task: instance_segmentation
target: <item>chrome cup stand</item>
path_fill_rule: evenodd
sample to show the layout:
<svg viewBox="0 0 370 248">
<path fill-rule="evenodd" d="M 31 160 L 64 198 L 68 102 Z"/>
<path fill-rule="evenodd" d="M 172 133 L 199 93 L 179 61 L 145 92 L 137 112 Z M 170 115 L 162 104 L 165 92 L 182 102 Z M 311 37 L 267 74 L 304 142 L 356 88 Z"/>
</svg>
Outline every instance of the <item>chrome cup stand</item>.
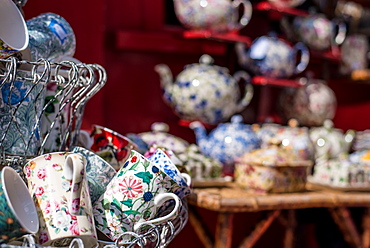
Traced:
<svg viewBox="0 0 370 248">
<path fill-rule="evenodd" d="M 30 159 L 49 152 L 64 151 L 69 151 L 78 144 L 78 137 L 86 104 L 106 83 L 107 77 L 105 69 L 97 64 L 91 64 L 77 63 L 70 61 L 53 62 L 43 59 L 33 62 L 18 59 L 14 57 L 5 58 L 0 60 L 0 167 L 9 166 L 16 170 L 24 179 L 23 166 Z M 187 202 L 183 199 L 183 205 L 178 216 L 173 220 L 140 228 L 141 232 L 126 232 L 115 242 L 98 241 L 97 247 L 115 248 L 122 247 L 166 247 L 184 227 L 188 219 Z M 22 104 L 29 104 L 30 99 L 39 104 L 33 108 L 38 108 L 37 114 L 31 119 L 32 127 L 25 138 L 18 112 L 22 108 Z M 14 244 L 2 244 L 0 247 L 39 247 L 33 235 L 24 235 Z M 18 137 L 17 142 L 22 149 L 16 153 L 9 153 L 6 147 L 9 146 L 9 138 L 15 135 Z M 77 237 L 70 243 L 69 247 L 83 247 L 83 241 Z M 26 81 L 31 82 L 26 89 L 20 89 L 19 85 Z M 55 89 L 52 94 L 48 94 L 50 88 Z"/>
</svg>

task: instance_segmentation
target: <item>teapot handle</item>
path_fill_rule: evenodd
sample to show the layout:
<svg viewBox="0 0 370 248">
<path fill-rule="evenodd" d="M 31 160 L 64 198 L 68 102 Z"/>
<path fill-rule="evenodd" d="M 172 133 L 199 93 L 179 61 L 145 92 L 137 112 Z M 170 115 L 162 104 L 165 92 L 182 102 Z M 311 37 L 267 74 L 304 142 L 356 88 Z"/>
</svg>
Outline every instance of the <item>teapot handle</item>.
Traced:
<svg viewBox="0 0 370 248">
<path fill-rule="evenodd" d="M 248 24 L 250 22 L 253 10 L 253 8 L 251 2 L 248 0 L 236 0 L 232 1 L 232 6 L 234 9 L 238 9 L 241 4 L 243 5 L 243 13 L 238 23 L 234 28 L 234 29 L 238 29 L 238 30 L 242 28 Z M 237 22 L 232 22 L 235 23 Z"/>
<path fill-rule="evenodd" d="M 295 48 L 296 52 L 300 51 L 301 52 L 300 61 L 297 65 L 295 70 L 295 74 L 298 74 L 304 71 L 308 65 L 309 64 L 310 56 L 309 51 L 307 47 L 304 43 L 300 42 L 299 42 L 294 45 L 294 50 Z"/>
<path fill-rule="evenodd" d="M 86 161 L 85 157 L 79 154 L 78 154 L 73 153 L 68 155 L 65 162 L 64 177 L 68 180 L 72 181 L 71 188 L 71 195 L 68 205 L 69 203 L 69 210 L 71 214 L 76 215 L 79 213 L 80 207 L 80 201 L 82 185 L 81 184 L 84 178 Z"/>
<path fill-rule="evenodd" d="M 245 108 L 247 106 L 248 106 L 254 94 L 254 90 L 251 82 L 251 78 L 249 74 L 247 72 L 243 71 L 237 71 L 233 76 L 236 81 L 237 82 L 238 82 L 242 79 L 244 79 L 246 83 L 244 96 L 240 101 L 237 107 L 235 112 L 239 112 Z"/>
<path fill-rule="evenodd" d="M 332 51 L 335 52 L 339 52 L 338 50 L 338 46 L 342 44 L 344 41 L 346 37 L 347 29 L 346 24 L 342 21 L 338 19 L 334 19 L 332 20 L 333 28 L 337 27 L 337 31 L 338 30 L 335 36 L 333 34 L 333 38 L 331 42 Z"/>
</svg>

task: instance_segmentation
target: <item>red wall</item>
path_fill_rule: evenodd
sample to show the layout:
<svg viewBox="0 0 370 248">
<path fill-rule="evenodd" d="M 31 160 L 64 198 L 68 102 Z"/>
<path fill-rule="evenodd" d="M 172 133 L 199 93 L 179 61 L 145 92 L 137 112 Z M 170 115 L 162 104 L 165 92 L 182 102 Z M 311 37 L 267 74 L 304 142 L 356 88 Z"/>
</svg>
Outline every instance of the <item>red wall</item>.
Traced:
<svg viewBox="0 0 370 248">
<path fill-rule="evenodd" d="M 87 103 L 84 117 L 83 128 L 88 128 L 94 123 L 106 126 L 121 133 L 149 131 L 151 123 L 159 120 L 170 124 L 170 133 L 177 135 L 193 143 L 194 139 L 193 132 L 186 127 L 179 126 L 177 117 L 163 101 L 161 91 L 159 87 L 159 78 L 152 68 L 157 64 L 162 63 L 168 64 L 176 76 L 184 65 L 197 62 L 201 54 L 209 51 L 215 59 L 215 64 L 223 66 L 230 66 L 232 70 L 236 69 L 235 64 L 229 62 L 236 58 L 232 53 L 232 44 L 225 44 L 215 41 L 184 41 L 179 38 L 179 28 L 164 25 L 164 1 L 160 0 L 67 0 L 61 1 L 39 0 L 29 0 L 24 9 L 26 20 L 45 12 L 51 12 L 61 15 L 70 23 L 76 34 L 77 46 L 75 57 L 85 63 L 99 63 L 108 71 L 108 81 L 104 88 Z M 330 80 L 330 86 L 335 90 L 338 100 L 338 111 L 334 120 L 337 127 L 345 129 L 353 129 L 362 130 L 370 127 L 370 85 L 361 85 L 340 80 Z M 171 243 L 170 247 L 202 247 L 189 223 L 176 239 Z M 242 214 L 235 218 L 238 224 L 236 241 L 240 240 L 241 235 L 249 232 L 252 222 L 261 214 Z M 257 115 L 260 87 L 255 87 L 256 93 L 252 103 L 243 113 L 249 123 L 255 121 Z M 245 33 L 252 31 L 251 35 L 263 35 L 268 30 L 266 26 L 261 25 L 261 21 L 267 20 L 257 16 L 246 29 Z M 278 223 L 274 224 L 276 228 L 269 230 L 266 235 L 274 240 L 282 237 Z M 212 231 L 216 217 L 215 213 L 208 211 L 202 211 Z M 273 246 L 265 244 L 272 239 L 265 239 L 258 243 L 259 247 Z M 116 35 L 117 31 L 122 31 L 123 35 L 122 40 L 117 44 Z M 253 28 L 253 21 L 257 25 L 258 29 Z M 246 226 L 244 222 L 248 222 L 250 226 Z M 320 62 L 317 67 L 321 67 Z"/>
</svg>

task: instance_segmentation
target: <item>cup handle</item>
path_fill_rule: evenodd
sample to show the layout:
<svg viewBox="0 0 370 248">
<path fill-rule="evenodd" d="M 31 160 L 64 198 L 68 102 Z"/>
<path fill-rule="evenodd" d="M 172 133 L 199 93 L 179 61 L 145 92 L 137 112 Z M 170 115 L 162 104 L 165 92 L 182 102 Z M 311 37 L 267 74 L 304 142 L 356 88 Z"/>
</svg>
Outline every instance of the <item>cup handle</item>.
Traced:
<svg viewBox="0 0 370 248">
<path fill-rule="evenodd" d="M 86 158 L 78 154 L 71 154 L 69 155 L 68 155 L 65 162 L 64 171 L 64 175 L 65 179 L 72 181 L 71 188 L 71 196 L 68 204 L 69 206 L 69 210 L 71 214 L 76 215 L 79 213 L 80 207 L 81 186 L 80 183 L 82 182 L 86 163 Z"/>
<path fill-rule="evenodd" d="M 253 8 L 251 2 L 247 0 L 234 0 L 232 3 L 232 7 L 236 9 L 237 7 L 238 9 L 240 5 L 243 4 L 243 13 L 239 21 L 237 26 L 234 28 L 239 29 L 240 29 L 247 25 L 250 22 L 253 10 Z"/>
<path fill-rule="evenodd" d="M 190 175 L 186 173 L 181 173 L 182 176 L 185 180 L 188 186 L 190 187 L 192 180 Z"/>
<path fill-rule="evenodd" d="M 337 19 L 333 19 L 335 20 L 332 20 L 334 28 L 336 26 L 338 28 L 338 32 L 337 32 L 336 36 L 333 37 L 333 44 L 337 45 L 341 45 L 344 41 L 346 37 L 347 29 L 346 24 L 342 21 Z"/>
<path fill-rule="evenodd" d="M 134 226 L 134 231 L 136 231 L 142 226 L 146 224 L 154 224 L 171 220 L 177 217 L 180 211 L 181 206 L 182 208 L 182 203 L 180 199 L 176 194 L 172 193 L 164 193 L 157 195 L 154 199 L 154 205 L 158 207 L 157 208 L 161 206 L 165 201 L 172 199 L 175 201 L 175 205 L 173 209 L 168 215 L 153 219 L 148 221 L 136 223 Z"/>
<path fill-rule="evenodd" d="M 300 51 L 301 52 L 300 61 L 297 65 L 296 67 L 295 74 L 297 74 L 302 72 L 305 70 L 309 63 L 310 57 L 309 51 L 306 45 L 303 44 L 305 43 L 299 42 L 294 45 L 294 50 L 295 48 L 296 52 Z"/>
</svg>

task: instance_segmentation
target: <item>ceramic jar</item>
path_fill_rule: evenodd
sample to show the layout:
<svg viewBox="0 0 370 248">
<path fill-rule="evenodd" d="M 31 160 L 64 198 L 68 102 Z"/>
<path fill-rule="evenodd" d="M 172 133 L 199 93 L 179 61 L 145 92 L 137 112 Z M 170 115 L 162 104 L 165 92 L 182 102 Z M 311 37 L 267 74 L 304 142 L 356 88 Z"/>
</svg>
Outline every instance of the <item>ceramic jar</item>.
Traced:
<svg viewBox="0 0 370 248">
<path fill-rule="evenodd" d="M 194 130 L 196 137 L 196 141 L 202 153 L 207 156 L 217 160 L 224 164 L 234 164 L 234 159 L 249 151 L 256 149 L 260 147 L 260 140 L 253 130 L 251 125 L 243 124 L 242 121 L 242 116 L 238 115 L 234 115 L 231 119 L 231 123 L 221 123 L 207 135 L 207 132 L 204 126 L 199 122 L 192 122 L 189 127 Z"/>
<path fill-rule="evenodd" d="M 312 160 L 314 157 L 314 146 L 311 140 L 309 133 L 309 128 L 305 127 L 299 127 L 298 122 L 294 119 L 290 119 L 287 126 L 285 126 L 273 123 L 266 123 L 262 125 L 257 133 L 261 141 L 261 147 L 264 148 L 270 146 L 271 142 L 274 141 L 281 143 L 281 147 L 288 149 L 293 153 L 300 159 L 305 160 Z"/>
<path fill-rule="evenodd" d="M 161 80 L 161 86 L 164 92 L 163 96 L 166 103 L 171 106 L 174 111 L 181 119 L 189 121 L 198 121 L 209 124 L 214 125 L 226 120 L 235 114 L 243 110 L 250 102 L 253 96 L 253 89 L 249 76 L 246 72 L 240 71 L 236 72 L 233 77 L 229 73 L 229 69 L 213 65 L 213 59 L 208 55 L 203 55 L 200 59 L 200 63 L 187 65 L 183 71 L 179 74 L 174 83 L 172 74 L 168 66 L 163 64 L 157 65 L 154 69 L 159 73 Z M 243 79 L 245 82 L 245 94 L 241 96 L 238 82 Z"/>
<path fill-rule="evenodd" d="M 251 18 L 252 12 L 252 6 L 249 0 L 233 0 L 235 1 L 227 0 L 174 0 L 175 13 L 180 22 L 187 28 L 193 30 L 198 30 L 209 31 L 219 33 L 239 30 L 248 24 Z M 242 16 L 239 16 L 239 7 L 243 6 L 243 11 Z"/>
<path fill-rule="evenodd" d="M 283 149 L 275 144 L 266 148 L 254 150 L 244 154 L 237 159 L 236 158 L 235 173 L 235 180 L 236 184 L 243 188 L 263 193 L 274 193 L 297 192 L 305 190 L 305 185 L 312 166 L 312 161 L 299 159 L 294 153 L 292 153 L 287 149 Z"/>
<path fill-rule="evenodd" d="M 308 64 L 310 57 L 308 49 L 303 43 L 296 43 L 293 47 L 291 44 L 284 40 L 274 36 L 261 36 L 254 40 L 249 49 L 246 49 L 244 43 L 239 43 L 235 46 L 239 64 L 246 69 L 251 71 L 255 74 L 273 78 L 288 78 L 304 71 Z M 299 60 L 297 60 L 297 54 L 300 54 Z"/>
<path fill-rule="evenodd" d="M 330 87 L 326 85 L 325 81 L 319 80 L 313 80 L 311 79 L 303 86 L 299 88 L 287 88 L 281 93 L 279 101 L 280 108 L 283 118 L 286 120 L 293 118 L 297 119 L 300 125 L 309 127 L 316 126 L 322 126 L 326 119 L 333 119 L 335 115 L 337 103 L 335 93 Z"/>
</svg>

